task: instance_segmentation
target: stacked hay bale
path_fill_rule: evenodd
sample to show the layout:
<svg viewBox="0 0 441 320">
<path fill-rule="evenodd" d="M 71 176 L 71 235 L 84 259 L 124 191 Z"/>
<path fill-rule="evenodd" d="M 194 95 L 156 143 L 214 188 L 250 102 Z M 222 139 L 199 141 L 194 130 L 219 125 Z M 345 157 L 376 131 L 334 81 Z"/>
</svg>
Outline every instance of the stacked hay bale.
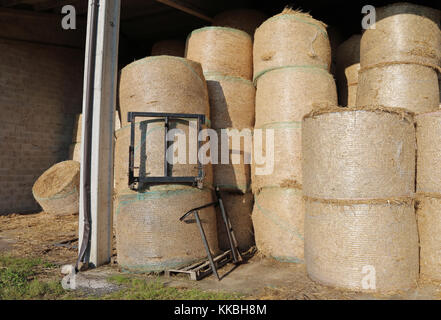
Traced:
<svg viewBox="0 0 441 320">
<path fill-rule="evenodd" d="M 415 131 L 412 114 L 397 108 L 355 108 L 333 108 L 312 112 L 303 119 L 303 188 L 305 199 L 305 258 L 308 275 L 314 280 L 327 285 L 355 290 L 378 291 L 384 292 L 410 288 L 414 286 L 418 278 L 418 235 L 413 202 L 415 169 Z"/>
<path fill-rule="evenodd" d="M 435 112 L 418 115 L 416 119 L 417 145 L 417 195 L 418 199 L 417 214 L 420 242 L 420 268 L 421 276 L 430 280 L 441 280 L 441 221 L 440 217 L 441 209 L 441 187 L 440 183 L 441 179 L 440 169 L 441 159 L 441 112 Z"/>
<path fill-rule="evenodd" d="M 80 163 L 76 161 L 64 161 L 53 166 L 44 172 L 37 180 L 32 188 L 32 192 L 36 200 L 45 212 L 54 215 L 62 215 L 75 214 L 79 212 L 79 195 L 80 173 Z"/>
<path fill-rule="evenodd" d="M 339 46 L 337 50 L 337 82 L 339 97 L 339 104 L 342 106 L 355 106 L 358 82 L 358 73 L 360 69 L 360 45 L 361 35 L 353 35 Z"/>
<path fill-rule="evenodd" d="M 153 44 L 151 52 L 151 56 L 155 56 L 166 55 L 173 56 L 184 57 L 185 53 L 185 41 L 176 39 L 170 39 L 168 40 L 164 40 L 158 41 Z"/>
<path fill-rule="evenodd" d="M 220 26 L 233 28 L 241 30 L 247 32 L 252 38 L 254 35 L 255 29 L 267 18 L 266 14 L 257 10 L 251 9 L 235 9 L 222 12 L 216 15 L 213 19 L 213 26 Z"/>
<path fill-rule="evenodd" d="M 211 128 L 216 130 L 218 139 L 218 155 L 217 164 L 213 165 L 214 181 L 214 186 L 220 190 L 234 230 L 238 240 L 239 247 L 244 250 L 253 245 L 251 214 L 252 206 L 250 191 L 250 161 L 246 160 L 250 157 L 252 138 L 252 129 L 254 125 L 255 89 L 251 80 L 252 74 L 252 40 L 249 34 L 241 30 L 228 27 L 206 27 L 192 31 L 187 41 L 186 58 L 200 62 L 207 82 L 211 117 Z M 240 13 L 235 12 L 230 17 L 227 13 L 217 18 L 218 24 L 232 25 L 236 26 L 241 23 L 236 19 Z M 228 249 L 228 244 L 225 232 L 221 232 L 219 238 L 221 249 Z M 218 228 L 219 232 L 225 228 L 218 211 Z M 222 162 L 222 152 L 228 152 L 228 163 Z M 227 130 L 232 132 L 232 137 L 221 138 Z M 236 139 L 241 139 L 239 146 L 234 144 Z M 222 144 L 222 140 L 228 141 L 228 145 Z"/>
<path fill-rule="evenodd" d="M 287 262 L 303 262 L 303 215 L 301 155 L 301 121 L 303 116 L 311 110 L 314 104 L 337 105 L 337 95 L 334 80 L 329 71 L 331 60 L 331 51 L 325 25 L 306 14 L 287 9 L 281 13 L 267 20 L 256 30 L 254 49 L 254 81 L 257 87 L 256 96 L 256 113 L 255 130 L 261 130 L 263 138 L 263 154 L 271 158 L 270 150 L 266 150 L 266 140 L 272 131 L 274 135 L 274 150 L 274 169 L 272 173 L 260 174 L 265 165 L 252 164 L 252 180 L 255 204 L 252 216 L 257 247 L 262 254 Z M 257 136 L 255 131 L 255 146 Z"/>
<path fill-rule="evenodd" d="M 196 223 L 185 224 L 179 221 L 179 217 L 192 208 L 204 205 L 212 201 L 211 176 L 210 167 L 203 167 L 206 173 L 203 189 L 182 185 L 167 184 L 163 185 L 153 185 L 139 192 L 131 191 L 128 187 L 128 172 L 130 133 L 130 126 L 127 120 L 127 111 L 189 113 L 204 114 L 209 118 L 209 107 L 206 83 L 199 63 L 182 58 L 167 56 L 146 57 L 127 66 L 122 70 L 119 89 L 120 105 L 122 117 L 122 128 L 116 132 L 115 163 L 114 173 L 115 177 L 115 210 L 118 262 L 123 269 L 142 271 L 157 271 L 184 266 L 207 256 Z M 135 164 L 139 168 L 135 174 L 142 176 L 162 176 L 164 171 L 164 122 L 146 118 L 136 123 Z M 189 123 L 183 120 L 170 122 L 170 128 L 181 129 L 185 136 L 185 148 L 186 156 L 185 163 L 169 164 L 169 172 L 174 176 L 197 175 L 197 165 L 191 162 L 191 157 L 197 156 L 189 141 Z M 200 215 L 210 247 L 214 255 L 218 253 L 216 225 L 216 214 L 214 208 L 210 207 L 200 211 Z"/>
<path fill-rule="evenodd" d="M 439 87 L 437 73 L 441 65 L 441 50 L 440 11 L 427 7 L 406 3 L 398 3 L 376 9 L 375 29 L 367 29 L 361 37 L 359 82 L 356 102 L 357 106 L 377 105 L 405 108 L 416 113 L 427 112 L 439 108 Z"/>
</svg>

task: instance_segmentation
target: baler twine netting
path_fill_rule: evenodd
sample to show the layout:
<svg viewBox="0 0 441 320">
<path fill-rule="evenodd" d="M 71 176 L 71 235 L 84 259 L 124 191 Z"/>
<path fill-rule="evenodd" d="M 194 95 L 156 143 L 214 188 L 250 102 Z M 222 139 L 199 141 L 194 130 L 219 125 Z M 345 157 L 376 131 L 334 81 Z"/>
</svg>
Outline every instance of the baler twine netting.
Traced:
<svg viewBox="0 0 441 320">
<path fill-rule="evenodd" d="M 322 68 L 329 71 L 331 60 L 331 50 L 325 24 L 312 18 L 309 14 L 304 13 L 290 9 L 285 9 L 283 12 L 270 18 L 263 23 L 255 32 L 253 56 L 254 66 L 254 81 L 256 82 L 259 77 L 267 71 L 286 66 L 294 66 L 317 67 Z"/>
<path fill-rule="evenodd" d="M 313 198 L 350 200 L 365 199 L 380 199 L 400 197 L 412 197 L 414 193 L 415 165 L 415 131 L 412 114 L 401 109 L 390 108 L 366 107 L 364 108 L 334 108 L 317 110 L 312 112 L 304 118 L 302 125 L 303 165 L 303 189 L 305 195 Z"/>
<path fill-rule="evenodd" d="M 142 59 L 132 63 L 122 69 L 119 90 L 119 96 L 122 119 L 121 124 L 123 127 L 127 125 L 127 112 L 148 112 L 188 113 L 197 114 L 204 114 L 209 118 L 209 106 L 207 88 L 201 65 L 199 63 L 183 58 L 167 56 L 156 56 Z"/>
<path fill-rule="evenodd" d="M 34 197 L 46 213 L 57 215 L 74 214 L 79 212 L 79 194 L 80 172 L 80 163 L 76 161 L 63 161 L 52 166 L 41 175 L 34 184 L 32 191 Z"/>
<path fill-rule="evenodd" d="M 222 27 L 205 27 L 203 28 L 194 30 L 189 36 L 187 40 L 186 53 L 186 58 L 196 61 L 201 63 L 204 72 L 215 72 L 226 75 L 244 78 L 251 81 L 253 69 L 252 55 L 253 45 L 250 35 L 243 31 L 237 29 Z"/>
<path fill-rule="evenodd" d="M 441 12 L 438 10 L 410 3 L 398 3 L 382 7 L 376 9 L 376 18 L 375 29 L 367 29 L 363 34 L 361 41 L 361 54 L 360 61 L 362 69 L 374 66 L 380 64 L 393 62 L 398 63 L 402 62 L 419 64 L 435 68 L 439 68 L 441 64 L 441 41 L 440 20 Z"/>
<path fill-rule="evenodd" d="M 255 202 L 252 217 L 257 248 L 263 255 L 271 257 L 282 262 L 303 263 L 304 255 L 304 240 L 303 235 L 304 213 L 304 207 L 301 190 L 296 188 L 264 187 L 260 192 L 255 194 Z"/>
<path fill-rule="evenodd" d="M 196 188 L 168 185 L 153 191 L 142 193 L 127 191 L 117 196 L 115 210 L 118 263 L 124 270 L 145 272 L 152 271 L 161 271 L 171 268 L 178 268 L 206 258 L 206 253 L 198 227 L 193 216 L 188 218 L 188 223 L 178 221 L 181 216 L 193 208 L 212 202 L 212 195 L 211 190 L 205 189 L 201 190 Z M 198 211 L 211 250 L 214 255 L 219 254 L 216 228 L 216 213 L 214 207 L 210 207 Z"/>
</svg>

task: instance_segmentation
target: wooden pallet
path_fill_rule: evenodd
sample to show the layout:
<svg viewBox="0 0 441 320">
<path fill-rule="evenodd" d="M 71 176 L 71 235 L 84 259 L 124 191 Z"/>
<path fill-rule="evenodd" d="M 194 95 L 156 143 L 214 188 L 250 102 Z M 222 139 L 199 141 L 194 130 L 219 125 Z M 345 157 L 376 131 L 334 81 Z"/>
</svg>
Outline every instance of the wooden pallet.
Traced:
<svg viewBox="0 0 441 320">
<path fill-rule="evenodd" d="M 175 274 L 179 274 L 183 273 L 189 275 L 190 279 L 197 281 L 213 273 L 209 260 L 205 260 L 194 264 L 180 269 L 174 269 L 166 270 L 164 273 L 165 276 L 170 277 Z M 233 257 L 230 249 L 222 254 L 215 257 L 213 260 L 217 269 L 221 268 L 233 260 Z"/>
</svg>

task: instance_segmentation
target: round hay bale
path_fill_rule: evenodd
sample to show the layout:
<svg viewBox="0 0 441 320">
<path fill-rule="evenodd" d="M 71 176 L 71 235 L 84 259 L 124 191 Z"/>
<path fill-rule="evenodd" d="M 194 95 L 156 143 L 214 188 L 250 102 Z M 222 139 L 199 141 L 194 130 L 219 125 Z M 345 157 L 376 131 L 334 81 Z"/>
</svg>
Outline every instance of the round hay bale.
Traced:
<svg viewBox="0 0 441 320">
<path fill-rule="evenodd" d="M 339 103 L 343 106 L 355 106 L 356 94 L 358 79 L 358 73 L 360 69 L 360 43 L 361 35 L 356 34 L 352 36 L 344 42 L 338 47 L 336 58 L 337 62 L 337 82 L 339 94 Z"/>
<path fill-rule="evenodd" d="M 396 64 L 366 69 L 359 70 L 359 80 L 358 85 L 356 106 L 381 105 L 388 107 L 394 107 L 403 108 L 416 113 L 422 113 L 438 109 L 439 102 L 439 91 L 437 74 L 435 70 L 428 67 L 412 64 Z"/>
<path fill-rule="evenodd" d="M 35 199 L 42 208 L 44 212 L 55 215 L 61 215 L 74 214 L 79 212 L 79 194 L 80 172 L 80 163 L 76 161 L 64 161 L 54 165 L 42 174 L 33 185 L 32 192 Z"/>
<path fill-rule="evenodd" d="M 267 159 L 265 164 L 259 165 L 253 161 L 251 165 L 252 179 L 252 186 L 253 192 L 257 192 L 262 188 L 266 186 L 276 186 L 301 187 L 302 183 L 302 152 L 301 123 L 297 122 L 288 122 L 284 123 L 278 123 L 268 124 L 258 129 L 263 129 L 262 138 L 262 153 Z M 267 149 L 267 137 L 271 132 L 271 129 L 274 135 L 274 144 L 270 144 L 270 150 Z M 266 172 L 265 168 L 269 168 L 269 163 L 271 156 L 271 151 L 273 151 L 274 158 L 273 159 L 273 170 Z M 267 173 L 262 175 L 259 171 L 265 173 Z M 273 150 L 271 149 L 273 145 Z"/>
<path fill-rule="evenodd" d="M 311 111 L 314 104 L 337 105 L 337 94 L 335 82 L 332 76 L 325 70 L 317 68 L 288 67 L 272 71 L 267 73 L 260 78 L 257 84 L 256 99 L 256 121 L 255 125 L 257 128 L 270 123 L 289 122 L 301 122 L 303 116 Z"/>
<path fill-rule="evenodd" d="M 146 177 L 164 176 L 164 122 L 160 122 L 153 120 L 146 120 L 135 124 L 135 142 L 134 163 L 139 169 L 135 171 L 135 175 Z M 116 137 L 114 158 L 114 170 L 115 190 L 118 193 L 127 188 L 128 184 L 129 150 L 131 133 L 130 124 L 116 131 Z M 184 176 L 198 176 L 198 171 L 197 158 L 191 163 L 190 155 L 189 132 L 188 124 L 184 122 L 169 121 L 169 130 L 174 129 L 181 130 L 181 134 L 185 134 L 185 150 L 181 151 L 186 156 L 181 163 L 169 164 L 169 172 L 173 177 Z M 211 165 L 205 165 L 204 170 L 205 174 L 204 185 L 208 187 L 212 187 L 213 179 Z M 177 149 L 175 154 L 176 158 L 179 157 L 180 144 L 178 142 L 180 138 L 175 137 Z M 171 147 L 172 142 L 170 142 L 169 151 Z M 196 144 L 193 150 L 197 150 Z"/>
<path fill-rule="evenodd" d="M 409 289 L 416 286 L 419 269 L 418 244 L 418 235 L 413 202 L 393 203 L 331 203 L 306 199 L 305 204 L 305 257 L 307 273 L 311 279 L 325 285 L 360 291 L 373 291 L 384 292 Z M 370 275 L 375 281 L 375 287 L 365 286 L 373 283 L 367 280 Z"/>
<path fill-rule="evenodd" d="M 402 197 L 410 197 L 414 194 L 415 162 L 415 130 L 412 116 L 403 110 L 391 108 L 333 108 L 326 110 L 312 112 L 304 118 L 302 126 L 303 164 L 303 189 L 306 196 L 323 199 L 378 199 Z"/>
<path fill-rule="evenodd" d="M 253 208 L 254 198 L 253 194 L 249 192 L 244 195 L 224 192 L 221 192 L 221 196 L 223 201 L 224 207 L 230 220 L 240 250 L 244 252 L 251 248 L 254 244 L 254 235 L 251 217 L 251 215 Z M 217 206 L 217 228 L 219 244 L 219 248 L 225 251 L 230 249 L 227 232 L 223 220 L 220 209 Z"/>
<path fill-rule="evenodd" d="M 209 106 L 207 88 L 200 64 L 183 58 L 167 56 L 156 56 L 142 59 L 128 65 L 122 69 L 119 87 L 119 96 L 121 115 L 122 116 L 121 123 L 123 127 L 127 125 L 127 114 L 129 111 L 136 112 L 158 112 L 181 113 L 204 114 L 209 118 Z"/>
<path fill-rule="evenodd" d="M 304 203 L 301 190 L 293 188 L 273 188 L 263 188 L 255 197 L 255 202 L 252 217 L 257 248 L 263 255 L 271 257 L 281 262 L 304 263 L 304 240 L 303 236 L 304 224 Z"/>
<path fill-rule="evenodd" d="M 79 143 L 72 143 L 69 147 L 69 160 L 73 160 L 79 162 L 81 162 L 81 142 L 77 142 Z"/>
<path fill-rule="evenodd" d="M 417 152 L 417 192 L 424 193 L 434 193 L 441 194 L 441 174 L 440 170 L 441 166 L 441 112 L 436 112 L 423 114 L 416 116 L 416 130 Z"/>
<path fill-rule="evenodd" d="M 187 58 L 201 63 L 204 72 L 215 72 L 231 76 L 240 77 L 251 81 L 253 67 L 252 56 L 253 44 L 250 35 L 241 30 L 223 27 L 205 27 L 203 28 L 194 30 L 189 36 L 187 40 L 186 55 Z"/>
<path fill-rule="evenodd" d="M 252 130 L 239 132 L 236 137 L 233 131 L 233 136 L 228 138 L 228 148 L 225 143 L 225 151 L 228 150 L 228 163 L 222 162 L 222 154 L 223 150 L 222 141 L 222 135 L 221 130 L 217 130 L 218 142 L 218 155 L 217 164 L 213 164 L 214 187 L 218 187 L 220 190 L 232 192 L 246 193 L 250 190 L 251 180 L 250 164 L 251 160 L 252 140 Z M 233 139 L 240 139 L 238 145 Z M 243 133 L 242 137 L 239 133 Z"/>
<path fill-rule="evenodd" d="M 441 12 L 431 8 L 408 3 L 398 3 L 382 7 L 376 9 L 376 18 L 375 29 L 367 29 L 363 34 L 361 41 L 361 67 L 364 68 L 384 63 L 397 62 L 403 62 L 420 64 L 428 66 L 440 66 L 441 60 L 441 39 L 440 22 Z"/>
<path fill-rule="evenodd" d="M 438 197 L 419 196 L 417 207 L 417 216 L 419 236 L 420 246 L 420 270 L 421 276 L 430 280 L 434 280 L 441 281 L 441 221 L 440 217 L 441 209 L 441 199 Z"/>
<path fill-rule="evenodd" d="M 164 40 L 158 41 L 153 44 L 151 52 L 151 56 L 155 56 L 166 55 L 171 56 L 184 57 L 185 55 L 185 41 L 181 40 L 174 39 L 170 39 L 168 40 Z"/>
<path fill-rule="evenodd" d="M 208 90 L 210 104 L 211 126 L 213 129 L 234 128 L 240 130 L 246 128 L 252 128 L 254 125 L 255 101 L 255 89 L 252 82 L 242 78 L 219 75 L 220 74 L 205 74 Z"/>
<path fill-rule="evenodd" d="M 325 24 L 319 21 L 314 19 L 308 14 L 289 9 L 285 9 L 283 12 L 270 18 L 263 23 L 255 32 L 253 56 L 254 56 L 254 81 L 256 82 L 259 77 L 266 72 L 273 69 L 288 66 L 318 67 L 329 71 L 331 62 L 331 50 Z"/>
<path fill-rule="evenodd" d="M 251 36 L 253 36 L 256 28 L 267 18 L 266 14 L 257 10 L 251 9 L 235 9 L 222 12 L 213 17 L 213 26 L 217 26 L 228 27 L 238 29 L 247 32 Z"/>
<path fill-rule="evenodd" d="M 74 143 L 81 142 L 82 126 L 82 114 L 76 114 L 75 116 L 73 130 L 72 143 Z"/>
<path fill-rule="evenodd" d="M 129 192 L 118 195 L 115 211 L 116 227 L 116 240 L 118 263 L 123 269 L 142 272 L 161 271 L 172 268 L 178 268 L 190 264 L 207 257 L 198 227 L 193 216 L 187 218 L 191 223 L 180 222 L 179 218 L 189 210 L 213 202 L 211 191 L 207 189 L 188 188 L 186 189 L 167 189 L 151 191 L 143 193 Z M 199 211 L 200 218 L 211 250 L 215 254 L 219 253 L 216 225 L 216 212 L 212 206 Z"/>
</svg>

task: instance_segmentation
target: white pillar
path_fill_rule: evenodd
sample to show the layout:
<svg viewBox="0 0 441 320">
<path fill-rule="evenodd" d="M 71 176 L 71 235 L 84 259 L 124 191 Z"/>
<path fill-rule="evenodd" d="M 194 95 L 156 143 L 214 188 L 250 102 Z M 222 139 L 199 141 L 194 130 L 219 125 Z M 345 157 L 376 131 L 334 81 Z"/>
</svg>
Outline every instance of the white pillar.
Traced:
<svg viewBox="0 0 441 320">
<path fill-rule="evenodd" d="M 93 97 L 92 102 L 93 106 L 91 152 L 91 192 L 91 231 L 89 261 L 92 266 L 98 266 L 109 262 L 111 257 L 112 233 L 113 224 L 112 220 L 113 212 L 112 200 L 114 183 L 113 178 L 113 145 L 116 99 L 118 64 L 118 49 L 120 14 L 120 0 L 100 0 L 98 10 L 95 67 L 94 78 L 92 82 Z M 96 0 L 89 0 L 89 7 L 86 46 L 85 66 L 94 58 L 88 56 L 88 47 L 92 17 L 90 8 Z M 79 247 L 81 247 L 81 241 L 83 237 L 83 221 L 84 213 L 83 207 L 84 195 L 81 189 L 80 196 L 79 235 Z M 85 108 L 86 93 L 84 89 L 83 104 L 83 112 Z M 83 142 L 82 156 L 84 160 L 85 147 Z M 81 185 L 83 185 L 83 170 L 81 176 Z M 83 138 L 85 128 L 83 115 Z M 85 81 L 87 77 L 85 73 Z"/>
</svg>

